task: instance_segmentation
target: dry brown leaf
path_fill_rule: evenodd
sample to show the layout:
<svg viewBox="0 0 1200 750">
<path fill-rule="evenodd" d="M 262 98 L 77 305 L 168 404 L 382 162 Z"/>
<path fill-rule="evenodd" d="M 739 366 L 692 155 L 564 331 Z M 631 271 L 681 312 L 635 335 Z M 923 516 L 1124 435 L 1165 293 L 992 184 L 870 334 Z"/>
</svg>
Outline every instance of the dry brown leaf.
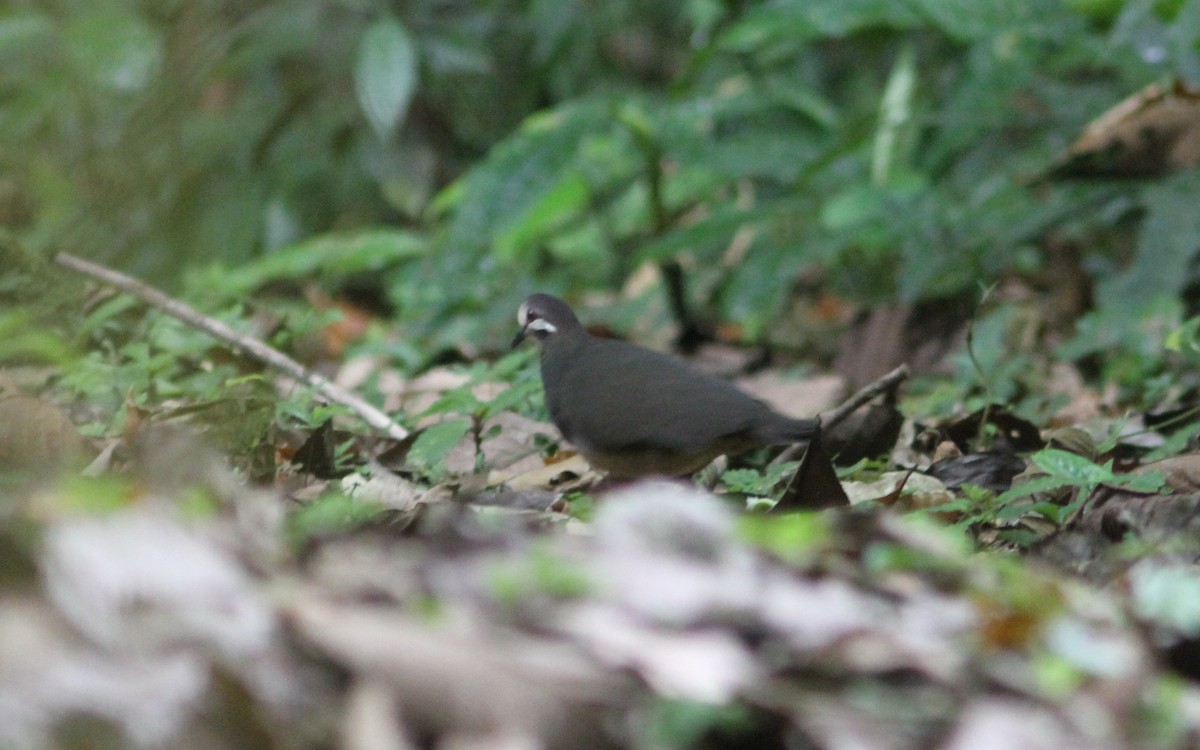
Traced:
<svg viewBox="0 0 1200 750">
<path fill-rule="evenodd" d="M 539 452 L 533 452 L 510 464 L 494 468 L 488 473 L 487 486 L 493 487 L 530 472 L 539 472 L 556 462 L 549 460 Z M 571 453 L 572 457 L 579 454 Z"/>
<path fill-rule="evenodd" d="M 946 750 L 1103 750 L 1112 746 L 1085 739 L 1078 730 L 1070 727 L 1052 711 L 1034 703 L 1005 698 L 982 698 L 974 701 L 964 710 L 954 730 L 942 747 Z"/>
<path fill-rule="evenodd" d="M 955 442 L 948 440 L 944 440 L 939 443 L 936 448 L 933 455 L 933 462 L 936 462 L 960 457 L 964 454 Z"/>
<path fill-rule="evenodd" d="M 1001 649 L 1023 648 L 1040 632 L 1045 623 L 1045 617 L 1039 613 L 1021 611 L 999 606 L 988 600 L 981 600 L 978 605 L 982 622 L 980 633 L 983 643 L 990 648 Z"/>
<path fill-rule="evenodd" d="M 275 629 L 274 616 L 237 559 L 198 532 L 171 519 L 137 510 L 96 517 L 70 518 L 53 523 L 46 529 L 41 561 L 47 592 L 61 613 L 87 638 L 112 650 L 139 653 L 165 651 L 185 645 L 201 644 L 233 661 L 260 654 L 268 648 Z"/>
<path fill-rule="evenodd" d="M 1151 177 L 1200 165 L 1200 92 L 1176 79 L 1168 90 L 1158 83 L 1152 83 L 1124 100 L 1087 125 L 1080 135 L 1056 161 L 1048 174 L 1054 178 L 1089 177 Z"/>
<path fill-rule="evenodd" d="M 949 489 L 958 489 L 966 485 L 974 485 L 999 493 L 1007 490 L 1013 483 L 1014 478 L 1026 469 L 1026 462 L 1018 456 L 1008 451 L 984 451 L 941 460 L 930 465 L 928 473 L 942 481 Z"/>
<path fill-rule="evenodd" d="M 362 338 L 374 318 L 370 312 L 347 300 L 333 297 L 313 285 L 307 285 L 304 291 L 306 300 L 318 311 L 327 311 L 335 309 L 341 314 L 338 319 L 325 325 L 321 330 L 322 348 L 321 355 L 326 359 L 340 359 L 348 345 Z"/>
<path fill-rule="evenodd" d="M 6 391 L 0 398 L 0 468 L 50 471 L 84 465 L 91 450 L 74 425 L 58 407 L 32 396 Z"/>
<path fill-rule="evenodd" d="M 790 686 L 793 694 L 778 703 L 775 710 L 794 715 L 794 720 L 811 742 L 800 746 L 824 748 L 834 750 L 913 750 L 926 744 L 910 735 L 918 725 L 911 712 L 902 717 L 889 712 L 889 707 L 884 701 L 875 701 L 875 705 L 864 705 L 865 701 L 856 702 L 846 701 L 838 693 Z"/>
<path fill-rule="evenodd" d="M 1097 457 L 1097 449 L 1096 440 L 1086 431 L 1077 427 L 1064 427 L 1046 431 L 1045 436 L 1048 448 L 1064 450 L 1087 458 L 1094 461 Z"/>
<path fill-rule="evenodd" d="M 488 479 L 488 486 L 504 484 L 511 490 L 516 491 L 543 489 L 567 491 L 598 482 L 602 476 L 589 466 L 581 455 L 576 454 L 564 460 L 546 463 L 516 475 L 511 475 L 506 471 L 493 472 Z"/>
<path fill-rule="evenodd" d="M 823 436 L 818 434 L 808 444 L 797 468 L 771 512 L 780 513 L 802 510 L 813 511 L 849 505 L 849 500 L 838 478 Z"/>
<path fill-rule="evenodd" d="M 698 628 L 683 632 L 659 630 L 613 607 L 591 602 L 568 609 L 558 623 L 563 630 L 582 643 L 600 662 L 613 669 L 631 669 L 641 676 L 659 695 L 669 699 L 687 700 L 712 704 L 726 704 L 763 677 L 762 671 L 751 652 L 734 633 L 714 627 Z"/>
<path fill-rule="evenodd" d="M 93 717 L 86 727 L 98 729 L 106 724 L 119 729 L 138 746 L 170 746 L 192 711 L 201 700 L 208 680 L 208 665 L 197 655 L 183 651 L 131 658 L 124 652 L 93 648 L 47 604 L 30 597 L 8 595 L 0 603 L 0 693 L 0 745 L 7 747 L 56 747 L 62 744 L 52 741 L 56 725 L 71 718 Z M 129 744 L 105 744 L 116 748 Z"/>
<path fill-rule="evenodd" d="M 386 470 L 377 470 L 369 478 L 359 474 L 348 474 L 341 482 L 342 492 L 356 499 L 373 502 L 390 509 L 403 512 L 412 512 L 427 492 L 427 488 Z"/>
<path fill-rule="evenodd" d="M 845 417 L 842 421 L 832 424 L 823 432 L 822 437 L 830 454 L 836 458 L 839 465 L 848 466 L 865 459 L 874 459 L 894 452 L 905 418 L 896 405 L 896 396 L 894 392 L 882 396 L 860 407 Z"/>
<path fill-rule="evenodd" d="M 636 685 L 630 678 L 609 673 L 571 647 L 480 630 L 459 633 L 444 624 L 434 627 L 390 608 L 338 604 L 315 596 L 301 596 L 286 608 L 287 616 L 302 639 L 356 676 L 374 680 L 394 691 L 403 720 L 420 736 L 468 735 L 494 733 L 538 738 L 545 748 L 607 748 L 613 745 L 602 727 L 607 708 L 622 706 L 636 695 Z"/>
<path fill-rule="evenodd" d="M 870 482 L 846 481 L 843 486 L 852 504 L 870 501 L 880 501 L 884 498 L 892 497 L 902 487 L 902 499 L 896 498 L 904 509 L 925 509 L 949 502 L 955 498 L 940 480 L 922 473 L 901 471 L 883 473 L 877 480 Z"/>
<path fill-rule="evenodd" d="M 1200 454 L 1191 453 L 1167 458 L 1139 467 L 1133 473 L 1145 473 L 1155 471 L 1163 473 L 1166 485 L 1178 493 L 1200 493 Z"/>
<path fill-rule="evenodd" d="M 1095 388 L 1087 385 L 1077 367 L 1070 363 L 1056 362 L 1051 365 L 1050 376 L 1044 382 L 1044 388 L 1047 396 L 1065 396 L 1070 400 L 1049 419 L 1048 427 L 1075 427 L 1093 422 L 1101 416 L 1106 400 Z"/>
<path fill-rule="evenodd" d="M 510 412 L 502 412 L 486 422 L 481 431 L 484 437 L 481 447 L 485 467 L 508 467 L 532 454 L 536 456 L 538 451 L 535 436 L 540 435 L 553 439 L 558 438 L 558 432 L 551 424 L 532 419 Z M 461 475 L 470 474 L 475 471 L 475 446 L 473 437 L 469 434 L 446 455 L 444 465 L 449 472 Z"/>
<path fill-rule="evenodd" d="M 435 367 L 404 383 L 395 396 L 394 402 L 390 398 L 385 407 L 391 412 L 400 412 L 414 415 L 423 413 L 447 391 L 462 386 L 471 380 L 468 375 L 448 367 Z"/>
<path fill-rule="evenodd" d="M 416 746 L 409 738 L 402 724 L 395 693 L 384 681 L 372 678 L 358 679 L 348 692 L 341 730 L 342 746 L 345 750 L 416 750 Z"/>
</svg>

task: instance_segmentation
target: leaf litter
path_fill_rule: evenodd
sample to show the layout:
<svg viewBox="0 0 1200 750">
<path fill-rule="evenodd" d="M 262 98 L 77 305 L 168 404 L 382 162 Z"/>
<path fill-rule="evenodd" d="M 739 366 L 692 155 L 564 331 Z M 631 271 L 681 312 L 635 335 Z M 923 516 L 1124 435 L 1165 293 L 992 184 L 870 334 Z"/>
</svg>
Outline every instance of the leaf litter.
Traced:
<svg viewBox="0 0 1200 750">
<path fill-rule="evenodd" d="M 1184 606 L 1194 586 L 1189 555 L 1163 568 L 1148 561 L 1124 578 L 1133 595 L 1127 606 L 1118 589 L 1096 589 L 1015 557 L 987 561 L 932 525 L 884 511 L 850 510 L 780 516 L 750 535 L 728 502 L 679 483 L 642 483 L 607 493 L 586 528 L 560 515 L 484 508 L 445 496 L 411 525 L 370 524 L 273 557 L 262 555 L 262 538 L 285 534 L 276 514 L 246 515 L 251 500 L 286 508 L 286 497 L 245 487 L 207 465 L 187 482 L 125 487 L 126 502 L 102 512 L 57 515 L 44 523 L 32 553 L 38 569 L 6 586 L 0 684 L 3 740 L 14 746 L 53 744 L 68 725 L 110 730 L 131 747 L 169 747 L 215 723 L 239 718 L 238 736 L 265 736 L 281 746 L 406 747 L 640 747 L 650 733 L 671 732 L 664 706 L 696 706 L 696 742 L 722 744 L 756 737 L 763 745 L 835 748 L 1094 747 L 1186 746 L 1198 728 L 1181 707 L 1198 695 L 1159 666 L 1161 654 L 1200 634 L 1200 613 Z M 65 507 L 73 479 L 45 487 L 38 507 Z M 231 684 L 253 712 L 215 716 Z M 214 495 L 215 511 L 188 514 L 183 499 L 196 490 Z M 1168 737 L 1151 719 L 1158 711 L 1177 714 Z M 1130 622 L 1143 622 L 1155 635 L 1147 641 Z M 738 707 L 740 720 L 729 720 L 722 707 Z"/>
<path fill-rule="evenodd" d="M 174 747 L 206 737 L 205 745 L 376 748 L 441 747 L 771 747 L 858 748 L 1193 747 L 1199 736 L 1200 614 L 1194 607 L 1196 458 L 1186 452 L 1126 474 L 1133 460 L 1097 450 L 1094 428 L 1046 432 L 996 406 L 928 424 L 898 423 L 888 397 L 867 433 L 857 427 L 841 445 L 891 440 L 891 471 L 844 483 L 854 505 L 815 513 L 739 514 L 730 500 L 682 483 L 643 483 L 606 490 L 583 460 L 564 451 L 548 422 L 508 410 L 527 393 L 445 371 L 414 384 L 383 377 L 386 400 L 417 405 L 428 418 L 405 440 L 366 438 L 335 418 L 288 438 L 310 453 L 276 450 L 277 487 L 253 487 L 186 429 L 162 432 L 153 413 L 106 447 L 108 476 L 89 479 L 50 474 L 18 491 L 6 513 L 14 528 L 0 536 L 6 555 L 0 622 L 0 744 L 22 747 L 66 746 L 74 736 L 109 737 L 111 746 Z M 754 381 L 786 399 L 796 384 L 762 375 Z M 1084 413 L 1093 420 L 1109 409 L 1090 396 Z M 739 468 L 738 486 L 755 487 L 754 473 Z M 356 361 L 356 383 L 371 379 Z"/>
</svg>

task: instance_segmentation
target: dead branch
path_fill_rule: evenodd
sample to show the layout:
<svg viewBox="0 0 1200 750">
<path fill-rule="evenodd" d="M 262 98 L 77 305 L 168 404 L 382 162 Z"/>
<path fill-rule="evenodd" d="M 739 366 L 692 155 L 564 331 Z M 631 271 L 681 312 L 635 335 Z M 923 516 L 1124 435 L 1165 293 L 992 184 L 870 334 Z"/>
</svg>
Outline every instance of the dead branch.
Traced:
<svg viewBox="0 0 1200 750">
<path fill-rule="evenodd" d="M 324 397 L 351 410 L 370 426 L 397 440 L 404 439 L 409 433 L 380 410 L 349 390 L 341 387 L 258 339 L 239 333 L 224 323 L 201 313 L 185 303 L 173 298 L 135 278 L 64 252 L 58 252 L 53 259 L 57 264 L 116 288 L 196 329 L 203 331 L 233 348 L 279 371 L 313 387 Z"/>
<path fill-rule="evenodd" d="M 843 421 L 852 413 L 860 407 L 881 394 L 891 391 L 901 382 L 909 377 L 909 370 L 907 364 L 901 364 L 886 374 L 865 386 L 836 408 L 822 414 L 821 419 L 823 428 L 828 429 Z"/>
<path fill-rule="evenodd" d="M 865 386 L 837 407 L 820 415 L 823 430 L 827 430 L 843 421 L 856 410 L 879 395 L 892 390 L 910 374 L 907 364 L 902 364 Z M 806 444 L 798 444 L 790 446 L 769 463 L 774 466 L 787 461 L 793 460 L 804 451 Z"/>
</svg>

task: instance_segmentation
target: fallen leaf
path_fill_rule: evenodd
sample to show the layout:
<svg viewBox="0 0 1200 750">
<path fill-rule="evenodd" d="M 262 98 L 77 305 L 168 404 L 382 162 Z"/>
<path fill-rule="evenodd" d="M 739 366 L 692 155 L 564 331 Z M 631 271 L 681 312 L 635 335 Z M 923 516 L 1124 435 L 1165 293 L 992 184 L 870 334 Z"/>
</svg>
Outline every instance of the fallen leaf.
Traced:
<svg viewBox="0 0 1200 750">
<path fill-rule="evenodd" d="M 607 672 L 573 647 L 480 630 L 457 631 L 444 625 L 432 625 L 386 607 L 338 604 L 309 594 L 296 597 L 284 611 L 299 638 L 355 676 L 373 679 L 393 690 L 401 714 L 417 736 L 498 733 L 537 738 L 540 747 L 555 749 L 612 747 L 603 725 L 609 710 L 618 709 L 638 693 L 631 678 Z"/>
<path fill-rule="evenodd" d="M 601 475 L 591 468 L 581 455 L 576 454 L 564 460 L 546 463 L 515 475 L 510 475 L 505 471 L 495 472 L 488 477 L 488 486 L 497 486 L 503 484 L 513 491 L 521 491 L 543 489 L 566 491 L 582 486 L 593 484 L 600 480 Z"/>
<path fill-rule="evenodd" d="M 29 598 L 7 595 L 0 606 L 0 710 L 0 745 L 7 747 L 59 747 L 63 735 L 54 733 L 60 722 L 93 717 L 90 738 L 112 736 L 98 733 L 106 724 L 127 741 L 106 743 L 108 747 L 144 746 L 177 746 L 181 730 L 199 707 L 209 682 L 209 664 L 195 653 L 176 651 L 130 658 L 127 652 L 91 647 L 47 604 Z"/>
<path fill-rule="evenodd" d="M 1141 474 L 1160 471 L 1163 475 L 1165 484 L 1178 493 L 1200 493 L 1200 454 L 1191 453 L 1169 457 L 1143 465 L 1130 473 Z"/>
<path fill-rule="evenodd" d="M 558 439 L 558 431 L 551 424 L 528 418 L 512 412 L 501 412 L 484 424 L 479 433 L 484 436 L 481 447 L 484 467 L 506 467 L 531 455 L 538 455 L 538 447 L 535 438 L 540 435 L 547 440 Z M 475 469 L 475 446 L 473 437 L 469 436 L 457 444 L 446 456 L 444 465 L 448 472 L 461 475 L 473 473 Z"/>
<path fill-rule="evenodd" d="M 426 493 L 428 488 L 408 480 L 389 471 L 381 469 L 372 473 L 369 478 L 357 473 L 346 476 L 341 482 L 342 491 L 357 500 L 376 503 L 383 507 L 402 512 L 412 512 Z"/>
<path fill-rule="evenodd" d="M 594 603 L 585 603 L 567 611 L 556 625 L 579 642 L 602 663 L 613 669 L 631 669 L 642 677 L 661 697 L 715 704 L 726 704 L 761 678 L 759 666 L 748 648 L 731 632 L 716 628 L 698 628 L 683 632 L 657 630 L 612 607 Z"/>
<path fill-rule="evenodd" d="M 776 505 L 772 508 L 770 512 L 785 512 L 799 510 L 819 510 L 849 505 L 849 500 L 838 478 L 831 459 L 825 448 L 822 436 L 818 434 L 809 443 L 793 476 Z"/>
<path fill-rule="evenodd" d="M 61 613 L 85 636 L 106 648 L 134 653 L 154 653 L 187 644 L 202 644 L 234 662 L 265 651 L 276 627 L 271 610 L 233 556 L 175 521 L 140 511 L 128 511 L 100 517 L 70 518 L 50 524 L 45 533 L 42 567 L 47 591 Z"/>
<path fill-rule="evenodd" d="M 1168 172 L 1190 168 L 1200 164 L 1200 92 L 1177 79 L 1167 89 L 1158 83 L 1152 83 L 1119 103 L 1086 126 L 1079 136 L 1055 162 L 1048 172 L 1050 178 L 1128 177 L 1135 178 L 1160 176 Z"/>
<path fill-rule="evenodd" d="M 84 466 L 90 458 L 88 454 L 92 452 L 74 425 L 59 408 L 38 398 L 22 394 L 0 395 L 0 468 L 43 471 L 51 471 Z"/>
<path fill-rule="evenodd" d="M 1050 711 L 1034 703 L 1005 698 L 980 698 L 971 702 L 962 713 L 955 727 L 941 747 L 945 750 L 1104 750 L 1104 746 L 1086 741 Z"/>
<path fill-rule="evenodd" d="M 1027 468 L 1025 461 L 1012 453 L 1005 451 L 987 451 L 940 460 L 932 464 L 927 471 L 932 476 L 938 479 L 951 489 L 958 489 L 968 484 L 998 492 L 1003 492 L 1011 487 L 1014 478 Z"/>
</svg>

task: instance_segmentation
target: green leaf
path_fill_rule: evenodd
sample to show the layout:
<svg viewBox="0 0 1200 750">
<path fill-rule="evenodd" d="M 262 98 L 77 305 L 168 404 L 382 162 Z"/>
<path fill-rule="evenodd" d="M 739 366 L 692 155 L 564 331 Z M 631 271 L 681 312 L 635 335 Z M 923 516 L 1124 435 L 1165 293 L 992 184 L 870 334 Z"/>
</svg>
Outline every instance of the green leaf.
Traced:
<svg viewBox="0 0 1200 750">
<path fill-rule="evenodd" d="M 540 379 L 525 379 L 513 384 L 490 401 L 483 405 L 481 416 L 485 419 L 489 419 L 502 412 L 513 411 L 519 411 L 521 407 L 538 398 L 542 390 Z"/>
<path fill-rule="evenodd" d="M 474 415 L 483 411 L 484 405 L 473 393 L 473 381 L 461 386 L 450 389 L 445 392 L 423 412 L 422 416 L 428 416 L 452 413 L 468 415 Z"/>
<path fill-rule="evenodd" d="M 25 363 L 32 361 L 66 364 L 73 358 L 69 346 L 60 336 L 49 330 L 44 330 L 36 324 L 34 320 L 21 309 L 0 313 L 0 362 L 13 361 Z"/>
<path fill-rule="evenodd" d="M 1032 508 L 1029 504 L 1013 505 L 1012 501 L 1059 489 L 1067 485 L 1059 477 L 1038 476 L 1014 486 L 997 497 L 997 503 L 999 507 L 996 513 L 996 517 L 1002 520 L 1008 520 L 1020 517 L 1030 512 Z"/>
<path fill-rule="evenodd" d="M 885 184 L 896 167 L 908 167 L 910 149 L 906 148 L 913 140 L 913 103 L 918 77 L 915 47 L 912 43 L 907 43 L 901 49 L 893 66 L 880 106 L 880 121 L 876 131 L 871 168 L 872 183 L 876 185 Z"/>
<path fill-rule="evenodd" d="M 1117 475 L 1117 484 L 1126 489 L 1137 492 L 1158 493 L 1171 491 L 1166 486 L 1166 475 L 1160 471 L 1146 471 L 1134 473 Z"/>
<path fill-rule="evenodd" d="M 1103 306 L 1126 310 L 1137 309 L 1157 297 L 1175 295 L 1189 281 L 1190 275 L 1184 272 L 1200 244 L 1200 213 L 1194 209 L 1200 197 L 1200 172 L 1189 170 L 1154 183 L 1145 188 L 1140 201 L 1146 212 L 1138 235 L 1136 254 L 1127 271 L 1113 274 L 1099 283 L 1096 296 Z"/>
<path fill-rule="evenodd" d="M 567 559 L 543 546 L 535 546 L 523 557 L 503 560 L 496 563 L 488 573 L 489 591 L 497 601 L 509 607 L 516 607 L 534 597 L 547 596 L 554 598 L 569 599 L 587 595 L 594 587 L 587 572 L 576 561 Z"/>
<path fill-rule="evenodd" d="M 917 0 L 912 6 L 944 33 L 961 41 L 993 37 L 1011 30 L 1018 30 L 1023 33 L 1042 30 L 1041 24 L 1061 24 L 1064 14 L 1059 3 L 1047 3 L 1042 0 Z"/>
<path fill-rule="evenodd" d="M 1047 3 L 1040 0 L 915 0 L 899 3 L 889 0 L 782 0 L 761 4 L 746 13 L 721 38 L 722 47 L 745 52 L 760 53 L 790 40 L 794 44 L 816 37 L 843 37 L 869 27 L 905 29 L 927 24 L 960 41 L 991 37 L 1006 30 L 1032 28 L 1038 30 L 1065 15 L 1056 3 Z"/>
<path fill-rule="evenodd" d="M 754 495 L 766 495 L 770 488 L 764 488 L 763 475 L 754 469 L 735 469 L 724 472 L 721 477 L 722 482 L 729 491 Z"/>
<path fill-rule="evenodd" d="M 1170 332 L 1164 341 L 1164 347 L 1168 350 L 1178 353 L 1194 361 L 1200 354 L 1200 317 L 1192 317 L 1181 325 Z"/>
<path fill-rule="evenodd" d="M 655 239 L 643 244 L 638 251 L 636 257 L 639 262 L 659 261 L 671 257 L 681 251 L 688 250 L 700 253 L 712 250 L 724 250 L 730 238 L 741 228 L 753 228 L 771 221 L 784 218 L 791 203 L 776 201 L 768 201 L 748 210 L 734 205 L 721 205 L 714 208 L 711 213 L 688 226 L 677 228 Z"/>
<path fill-rule="evenodd" d="M 287 520 L 288 535 L 294 544 L 301 543 L 315 536 L 352 530 L 362 525 L 386 509 L 378 503 L 356 499 L 339 493 L 325 495 L 306 505 L 290 515 Z"/>
<path fill-rule="evenodd" d="M 157 30 L 140 16 L 114 9 L 95 11 L 73 17 L 63 29 L 64 46 L 79 73 L 103 87 L 126 92 L 135 92 L 144 88 L 161 67 L 164 46 Z"/>
<path fill-rule="evenodd" d="M 630 106 L 623 109 L 623 122 L 646 131 L 642 138 L 651 140 L 664 156 L 686 166 L 689 172 L 700 172 L 716 178 L 758 177 L 790 185 L 816 162 L 827 155 L 827 150 L 834 143 L 829 114 L 813 116 L 807 109 L 797 109 L 796 88 L 790 89 L 790 94 L 781 91 L 779 85 L 771 85 L 768 92 L 755 87 L 733 87 L 733 93 L 703 94 L 679 101 L 648 99 L 638 108 Z M 713 179 L 707 187 L 711 189 L 721 183 Z"/>
<path fill-rule="evenodd" d="M 34 45 L 46 43 L 50 38 L 54 29 L 53 23 L 49 17 L 40 13 L 16 13 L 0 19 L 0 56 L 6 56 L 10 54 L 21 54 Z"/>
<path fill-rule="evenodd" d="M 676 699 L 661 699 L 652 704 L 645 718 L 645 746 L 660 748 L 687 748 L 704 746 L 703 739 L 712 736 L 735 737 L 748 736 L 757 719 L 746 706 L 740 703 L 716 704 Z"/>
<path fill-rule="evenodd" d="M 1030 458 L 1038 467 L 1067 484 L 1081 486 L 1112 482 L 1117 479 L 1111 468 L 1111 464 L 1101 466 L 1080 455 L 1059 449 L 1046 449 L 1035 454 Z"/>
<path fill-rule="evenodd" d="M 537 213 L 536 206 L 572 175 L 579 175 L 580 151 L 588 139 L 613 130 L 612 104 L 606 98 L 573 102 L 528 117 L 517 133 L 492 148 L 484 161 L 475 166 L 457 185 L 451 185 L 433 204 L 439 211 L 454 206 L 454 215 L 446 243 L 456 254 L 465 257 L 488 248 L 493 238 L 502 236 L 523 220 Z M 578 196 L 578 186 L 566 188 L 568 204 L 572 193 Z"/>
<path fill-rule="evenodd" d="M 723 48 L 744 52 L 759 53 L 791 40 L 795 44 L 820 36 L 844 36 L 859 28 L 870 25 L 889 25 L 895 27 L 915 26 L 919 18 L 903 4 L 884 0 L 854 0 L 842 1 L 820 0 L 785 0 L 776 3 L 764 3 L 749 10 L 721 36 L 720 43 Z"/>
<path fill-rule="evenodd" d="M 568 598 L 584 596 L 592 590 L 593 586 L 586 569 L 581 566 L 577 560 L 571 560 L 544 548 L 537 548 L 530 556 L 529 563 L 532 569 L 532 582 L 541 591 L 555 597 Z"/>
<path fill-rule="evenodd" d="M 792 474 L 798 465 L 797 461 L 790 461 L 771 467 L 769 471 L 763 472 L 751 469 L 734 469 L 725 471 L 721 477 L 721 481 L 729 491 L 752 495 L 765 496 L 770 496 L 783 477 Z"/>
<path fill-rule="evenodd" d="M 109 475 L 110 476 L 86 477 L 80 476 L 68 477 L 44 499 L 50 506 L 69 514 L 94 515 L 102 515 L 128 508 L 131 503 L 131 498 L 135 496 L 128 477 Z"/>
<path fill-rule="evenodd" d="M 997 499 L 1002 506 L 1013 500 L 1064 487 L 1076 487 L 1089 490 L 1101 485 L 1120 487 L 1139 492 L 1161 492 L 1166 478 L 1161 472 L 1150 472 L 1135 474 L 1117 474 L 1112 471 L 1111 461 L 1101 466 L 1080 455 L 1059 449 L 1045 449 L 1031 456 L 1033 463 L 1047 473 L 1012 487 Z M 1024 506 L 1017 508 L 1009 506 L 1001 508 L 997 516 L 1002 519 L 1018 516 L 1030 510 L 1041 512 L 1045 515 L 1058 515 L 1058 505 L 1045 508 Z M 1079 499 L 1086 497 L 1087 492 L 1080 492 Z"/>
<path fill-rule="evenodd" d="M 408 454 L 408 463 L 427 471 L 436 471 L 441 465 L 448 453 L 471 429 L 472 423 L 471 419 L 455 419 L 439 423 L 426 428 L 415 441 Z"/>
<path fill-rule="evenodd" d="M 426 239 L 408 231 L 389 229 L 366 229 L 351 233 L 323 235 L 270 253 L 233 271 L 221 271 L 219 280 L 215 282 L 224 291 L 231 291 L 239 295 L 247 293 L 271 281 L 305 279 L 318 275 L 346 275 L 379 270 L 403 260 L 421 256 L 427 249 Z"/>
<path fill-rule="evenodd" d="M 507 227 L 495 240 L 495 247 L 498 257 L 505 262 L 513 262 L 538 242 L 578 217 L 587 206 L 589 199 L 589 188 L 580 175 L 568 173 L 557 183 L 549 187 L 542 196 L 526 208 L 521 217 Z"/>
<path fill-rule="evenodd" d="M 396 18 L 386 18 L 375 22 L 365 32 L 359 50 L 355 73 L 356 92 L 360 106 L 377 136 L 382 140 L 388 140 L 405 116 L 417 83 L 418 72 L 416 44 L 405 26 Z"/>
<path fill-rule="evenodd" d="M 739 535 L 748 543 L 766 550 L 790 562 L 801 563 L 814 556 L 832 541 L 829 518 L 816 513 L 792 513 L 777 516 L 745 515 L 739 519 L 738 528 Z"/>
</svg>

